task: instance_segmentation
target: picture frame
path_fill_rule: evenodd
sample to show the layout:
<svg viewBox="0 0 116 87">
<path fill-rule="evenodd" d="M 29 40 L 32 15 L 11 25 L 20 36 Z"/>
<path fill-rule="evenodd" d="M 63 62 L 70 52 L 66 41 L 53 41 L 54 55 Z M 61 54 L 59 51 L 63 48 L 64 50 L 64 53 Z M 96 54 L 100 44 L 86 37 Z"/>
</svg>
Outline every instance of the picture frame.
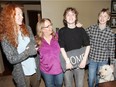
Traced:
<svg viewBox="0 0 116 87">
<path fill-rule="evenodd" d="M 116 28 L 116 14 L 113 14 L 111 17 L 111 23 L 110 21 L 111 28 Z"/>
<path fill-rule="evenodd" d="M 111 13 L 116 13 L 116 0 L 112 0 L 111 5 Z"/>
</svg>

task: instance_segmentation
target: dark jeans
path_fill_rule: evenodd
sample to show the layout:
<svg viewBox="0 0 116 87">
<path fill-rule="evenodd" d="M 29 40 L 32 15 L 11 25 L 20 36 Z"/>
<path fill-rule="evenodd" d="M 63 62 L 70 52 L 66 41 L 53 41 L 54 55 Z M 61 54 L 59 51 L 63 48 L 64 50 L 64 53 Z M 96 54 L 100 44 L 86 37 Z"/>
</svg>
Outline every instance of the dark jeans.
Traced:
<svg viewBox="0 0 116 87">
<path fill-rule="evenodd" d="M 26 76 L 25 75 L 26 80 L 26 84 L 27 86 L 25 87 L 39 87 L 40 83 L 38 79 L 36 78 L 38 78 L 37 75 L 38 74 L 32 74 L 34 75 Z"/>
<path fill-rule="evenodd" d="M 53 75 L 47 74 L 41 71 L 41 73 L 44 79 L 46 87 L 62 87 L 63 79 L 63 73 L 55 75 Z"/>
</svg>

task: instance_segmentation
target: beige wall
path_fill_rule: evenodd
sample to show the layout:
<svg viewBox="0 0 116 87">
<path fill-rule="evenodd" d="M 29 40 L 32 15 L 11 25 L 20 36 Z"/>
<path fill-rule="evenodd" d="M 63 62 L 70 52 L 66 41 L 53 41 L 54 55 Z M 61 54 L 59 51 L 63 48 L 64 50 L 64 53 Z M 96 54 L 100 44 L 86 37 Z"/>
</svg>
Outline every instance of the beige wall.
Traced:
<svg viewBox="0 0 116 87">
<path fill-rule="evenodd" d="M 102 8 L 107 8 L 111 9 L 111 0 L 41 0 L 41 1 L 42 17 L 45 18 L 43 17 L 47 17 L 51 19 L 54 25 L 53 25 L 55 29 L 56 27 L 61 28 L 63 26 L 63 22 L 62 21 L 63 17 L 63 13 L 66 8 L 70 6 L 73 7 L 74 7 L 78 10 L 79 14 L 79 17 L 78 18 L 81 23 L 82 23 L 84 28 L 87 28 L 88 26 L 93 24 L 97 22 L 97 16 L 99 12 Z"/>
</svg>

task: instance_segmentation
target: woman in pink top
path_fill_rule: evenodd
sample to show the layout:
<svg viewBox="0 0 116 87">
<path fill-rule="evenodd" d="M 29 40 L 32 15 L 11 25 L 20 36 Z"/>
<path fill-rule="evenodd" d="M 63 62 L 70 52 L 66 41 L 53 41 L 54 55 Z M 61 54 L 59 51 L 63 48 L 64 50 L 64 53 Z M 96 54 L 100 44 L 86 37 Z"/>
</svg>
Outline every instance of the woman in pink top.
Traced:
<svg viewBox="0 0 116 87">
<path fill-rule="evenodd" d="M 51 20 L 47 18 L 43 18 L 38 24 L 37 22 L 37 35 L 36 39 L 38 47 L 38 51 L 40 56 L 40 67 L 41 73 L 44 79 L 46 86 L 47 87 L 62 87 L 63 78 L 63 74 L 60 62 L 60 57 L 59 59 L 60 51 L 60 47 L 58 43 L 58 35 L 53 31 L 52 24 Z"/>
</svg>

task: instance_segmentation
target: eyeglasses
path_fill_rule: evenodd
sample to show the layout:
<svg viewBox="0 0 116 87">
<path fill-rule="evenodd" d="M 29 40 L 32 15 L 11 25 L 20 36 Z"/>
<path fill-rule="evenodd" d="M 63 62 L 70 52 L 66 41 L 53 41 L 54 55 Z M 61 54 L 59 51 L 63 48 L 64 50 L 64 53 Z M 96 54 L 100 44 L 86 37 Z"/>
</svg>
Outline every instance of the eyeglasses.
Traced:
<svg viewBox="0 0 116 87">
<path fill-rule="evenodd" d="M 41 27 L 43 28 L 47 28 L 52 27 L 53 24 L 51 24 L 45 27 Z"/>
</svg>

